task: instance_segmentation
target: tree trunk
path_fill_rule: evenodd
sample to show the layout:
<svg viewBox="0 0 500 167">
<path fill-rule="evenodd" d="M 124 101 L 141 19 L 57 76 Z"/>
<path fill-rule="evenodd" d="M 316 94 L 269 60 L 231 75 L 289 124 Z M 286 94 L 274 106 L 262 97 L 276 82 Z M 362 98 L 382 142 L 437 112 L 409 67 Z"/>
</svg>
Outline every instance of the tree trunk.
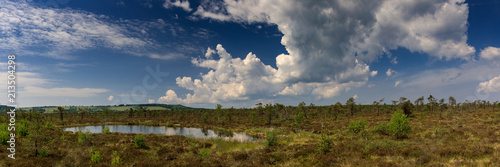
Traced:
<svg viewBox="0 0 500 167">
<path fill-rule="evenodd" d="M 351 116 L 353 116 L 354 112 L 354 106 L 352 105 L 351 104 L 350 109 Z"/>
</svg>

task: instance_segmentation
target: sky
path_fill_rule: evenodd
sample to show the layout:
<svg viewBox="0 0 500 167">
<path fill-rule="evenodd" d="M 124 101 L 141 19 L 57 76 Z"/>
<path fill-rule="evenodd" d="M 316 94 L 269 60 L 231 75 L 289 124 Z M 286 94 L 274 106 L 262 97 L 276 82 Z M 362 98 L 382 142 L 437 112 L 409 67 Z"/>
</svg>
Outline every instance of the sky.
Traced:
<svg viewBox="0 0 500 167">
<path fill-rule="evenodd" d="M 228 107 L 254 107 L 256 103 L 279 103 L 287 105 L 296 105 L 301 102 L 329 105 L 339 102 L 344 103 L 353 96 L 358 104 L 371 104 L 382 99 L 386 104 L 405 96 L 413 101 L 419 97 L 432 95 L 438 99 L 453 96 L 460 102 L 479 100 L 500 101 L 500 22 L 500 2 L 495 0 L 476 0 L 472 1 L 456 0 L 321 0 L 313 1 L 291 0 L 88 0 L 0 0 L 0 56 L 0 62 L 5 72 L 0 74 L 0 82 L 7 83 L 7 55 L 16 54 L 17 104 L 22 107 L 60 105 L 108 105 L 150 103 L 181 104 L 193 107 L 213 108 L 218 104 Z M 7 104 L 7 96 L 1 96 L 0 103 Z M 0 91 L 8 92 L 5 85 Z"/>
</svg>

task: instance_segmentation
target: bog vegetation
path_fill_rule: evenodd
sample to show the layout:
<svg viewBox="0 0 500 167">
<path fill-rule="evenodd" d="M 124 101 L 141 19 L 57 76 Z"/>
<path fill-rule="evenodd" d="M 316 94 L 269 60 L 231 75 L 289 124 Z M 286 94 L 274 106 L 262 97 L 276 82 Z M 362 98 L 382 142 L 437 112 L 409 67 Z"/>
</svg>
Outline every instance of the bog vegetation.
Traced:
<svg viewBox="0 0 500 167">
<path fill-rule="evenodd" d="M 287 106 L 280 104 L 258 104 L 253 108 L 225 108 L 218 104 L 215 109 L 199 109 L 180 107 L 168 109 L 159 109 L 150 105 L 119 106 L 120 110 L 110 107 L 52 107 L 52 111 L 40 111 L 35 108 L 16 111 L 16 160 L 8 158 L 7 142 L 10 138 L 7 129 L 7 116 L 4 111 L 0 117 L 0 166 L 274 166 L 451 166 L 495 166 L 500 164 L 500 104 L 496 102 L 479 101 L 457 103 L 453 97 L 439 100 L 430 96 L 418 98 L 413 102 L 403 97 L 388 104 L 384 103 L 384 99 L 375 102 L 371 105 L 358 105 L 353 97 L 344 103 L 336 103 L 330 106 L 317 106 L 313 104 L 300 103 L 296 106 Z M 221 139 L 198 139 L 181 136 L 169 136 L 154 134 L 125 134 L 112 132 L 105 128 L 102 133 L 78 132 L 74 133 L 62 131 L 60 127 L 84 125 L 101 125 L 103 124 L 116 124 L 196 127 L 243 132 L 262 139 L 251 142 L 228 141 Z"/>
</svg>

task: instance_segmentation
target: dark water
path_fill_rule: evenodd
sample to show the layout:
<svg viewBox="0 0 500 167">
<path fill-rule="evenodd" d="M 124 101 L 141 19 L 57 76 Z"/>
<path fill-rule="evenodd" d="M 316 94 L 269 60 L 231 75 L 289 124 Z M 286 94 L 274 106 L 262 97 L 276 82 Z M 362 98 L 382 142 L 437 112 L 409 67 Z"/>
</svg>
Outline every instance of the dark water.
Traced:
<svg viewBox="0 0 500 167">
<path fill-rule="evenodd" d="M 94 133 L 101 133 L 105 126 L 110 128 L 110 132 L 131 133 L 155 134 L 174 135 L 181 135 L 189 137 L 190 136 L 196 138 L 219 138 L 227 140 L 246 141 L 252 141 L 257 140 L 253 137 L 242 133 L 228 132 L 211 130 L 207 129 L 197 128 L 175 127 L 156 126 L 134 125 L 99 125 L 97 126 L 89 126 L 69 127 L 63 128 L 64 131 L 68 131 L 75 132 L 80 131 L 84 132 L 88 130 L 89 132 Z"/>
</svg>

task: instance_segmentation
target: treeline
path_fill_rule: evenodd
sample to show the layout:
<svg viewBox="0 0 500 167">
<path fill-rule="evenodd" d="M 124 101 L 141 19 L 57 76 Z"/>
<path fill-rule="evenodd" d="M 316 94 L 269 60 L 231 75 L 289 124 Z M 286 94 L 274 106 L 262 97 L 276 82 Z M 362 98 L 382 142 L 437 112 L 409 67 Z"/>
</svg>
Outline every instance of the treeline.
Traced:
<svg viewBox="0 0 500 167">
<path fill-rule="evenodd" d="M 153 122 L 153 124 L 172 124 L 175 122 L 193 126 L 231 126 L 241 124 L 252 126 L 286 126 L 292 129 L 298 129 L 306 127 L 312 122 L 316 126 L 323 127 L 326 121 L 336 120 L 342 117 L 352 117 L 356 114 L 361 113 L 369 113 L 378 115 L 385 114 L 391 114 L 398 109 L 402 110 L 404 114 L 411 117 L 414 112 L 438 112 L 441 114 L 448 111 L 468 111 L 480 109 L 491 109 L 495 110 L 500 107 L 500 103 L 480 100 L 457 103 L 454 97 L 436 99 L 432 95 L 426 98 L 422 96 L 414 101 L 412 101 L 402 96 L 399 100 L 392 100 L 390 104 L 385 103 L 383 99 L 374 102 L 370 105 L 365 105 L 357 104 L 354 98 L 351 98 L 344 103 L 338 102 L 332 105 L 326 106 L 317 106 L 312 103 L 308 104 L 302 102 L 295 106 L 287 106 L 278 103 L 272 104 L 264 104 L 260 103 L 256 104 L 254 108 L 224 108 L 218 103 L 216 109 L 169 110 L 157 110 L 144 106 L 130 107 L 129 110 L 116 112 L 105 107 L 97 111 L 90 110 L 86 107 L 76 107 L 77 112 L 71 110 L 69 111 L 62 107 L 58 107 L 55 113 L 43 113 L 45 118 L 57 125 L 63 125 L 87 123 L 103 123 L 110 122 L 133 123 L 148 121 Z M 28 118 L 30 112 L 40 112 L 34 108 L 30 111 L 17 110 L 17 119 Z"/>
<path fill-rule="evenodd" d="M 185 106 L 178 104 L 174 105 L 170 104 L 121 104 L 117 105 L 95 106 L 65 106 L 63 107 L 66 113 L 67 112 L 73 112 L 78 113 L 80 108 L 86 108 L 84 109 L 90 112 L 101 112 L 105 110 L 116 111 L 123 111 L 129 109 L 127 108 L 132 108 L 136 110 L 140 107 L 148 107 L 155 108 L 159 110 L 158 108 L 162 108 L 166 110 L 190 110 L 203 109 L 201 108 L 194 108 Z M 41 106 L 37 107 L 31 107 L 19 108 L 25 111 L 28 111 L 35 110 L 41 113 L 46 113 L 57 112 L 57 108 L 60 106 Z M 4 112 L 5 106 L 0 105 L 0 113 Z"/>
</svg>

